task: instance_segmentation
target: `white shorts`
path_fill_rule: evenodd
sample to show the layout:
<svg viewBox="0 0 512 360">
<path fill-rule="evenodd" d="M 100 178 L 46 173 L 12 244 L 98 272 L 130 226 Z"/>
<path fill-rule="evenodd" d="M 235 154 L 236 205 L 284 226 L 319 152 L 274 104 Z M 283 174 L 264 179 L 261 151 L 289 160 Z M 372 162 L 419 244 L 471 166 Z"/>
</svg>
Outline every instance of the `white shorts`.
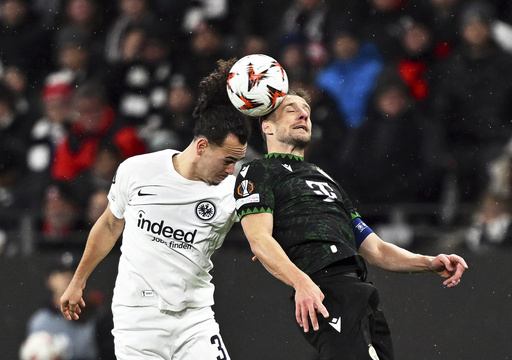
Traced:
<svg viewBox="0 0 512 360">
<path fill-rule="evenodd" d="M 173 360 L 226 360 L 230 359 L 219 332 L 219 325 L 215 320 L 213 310 L 209 307 L 194 309 L 187 309 L 180 312 L 165 311 L 153 306 L 141 307 L 131 307 L 120 305 L 112 305 L 114 328 L 112 332 L 114 337 L 116 359 L 123 360 L 158 359 Z"/>
</svg>

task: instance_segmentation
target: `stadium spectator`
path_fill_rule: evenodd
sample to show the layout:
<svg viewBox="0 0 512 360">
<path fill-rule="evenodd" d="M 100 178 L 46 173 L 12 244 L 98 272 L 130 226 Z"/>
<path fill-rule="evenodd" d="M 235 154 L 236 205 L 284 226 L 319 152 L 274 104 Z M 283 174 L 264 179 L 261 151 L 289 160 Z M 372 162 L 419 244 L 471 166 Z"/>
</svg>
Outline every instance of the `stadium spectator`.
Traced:
<svg viewBox="0 0 512 360">
<path fill-rule="evenodd" d="M 249 35 L 244 38 L 242 38 L 241 43 L 242 47 L 242 51 L 240 55 L 240 58 L 247 55 L 252 54 L 268 54 L 270 50 L 269 41 L 261 36 L 253 35 Z"/>
<path fill-rule="evenodd" d="M 424 13 L 431 21 L 430 25 L 434 36 L 434 51 L 437 57 L 442 58 L 446 58 L 454 49 L 458 47 L 460 42 L 459 29 L 456 19 L 458 19 L 463 8 L 467 2 L 466 0 L 428 0 L 425 4 Z"/>
<path fill-rule="evenodd" d="M 305 49 L 302 43 L 298 38 L 290 37 L 282 42 L 279 52 L 279 62 L 286 70 L 287 75 L 290 82 L 299 79 L 304 79 L 309 74 L 313 72 L 309 62 L 306 56 Z"/>
<path fill-rule="evenodd" d="M 73 256 L 69 253 L 64 253 L 60 259 L 54 261 L 45 274 L 44 280 L 50 296 L 46 305 L 40 308 L 33 313 L 27 323 L 27 336 L 42 331 L 52 335 L 64 337 L 69 347 L 69 360 L 106 360 L 115 359 L 113 348 L 113 340 L 110 332 L 112 321 L 108 311 L 103 308 L 103 294 L 97 290 L 88 289 L 84 295 L 87 299 L 88 308 L 84 310 L 79 321 L 69 322 L 64 319 L 59 311 L 60 305 L 60 297 L 64 292 L 72 278 L 76 264 L 73 260 Z"/>
<path fill-rule="evenodd" d="M 356 26 L 347 24 L 342 27 L 340 23 L 340 27 L 332 38 L 331 49 L 332 59 L 328 65 L 319 71 L 316 80 L 317 86 L 327 94 L 336 102 L 339 113 L 343 116 L 344 124 L 339 124 L 347 129 L 355 129 L 363 123 L 365 118 L 369 99 L 375 89 L 377 78 L 383 67 L 383 59 L 377 47 L 371 42 L 363 41 L 360 37 Z"/>
<path fill-rule="evenodd" d="M 24 153 L 28 139 L 27 134 L 31 124 L 28 119 L 22 116 L 17 112 L 16 107 L 15 96 L 9 87 L 7 87 L 4 83 L 0 82 L 0 142 L 9 144 L 13 147 L 17 148 Z"/>
<path fill-rule="evenodd" d="M 27 76 L 31 84 L 37 83 L 51 67 L 51 57 L 47 56 L 50 52 L 50 43 L 51 37 L 48 31 L 43 28 L 38 19 L 36 13 L 32 11 L 30 0 L 2 0 L 0 3 L 0 52 L 4 66 L 19 66 L 27 71 Z"/>
<path fill-rule="evenodd" d="M 56 147 L 64 140 L 68 132 L 71 120 L 71 109 L 70 105 L 73 88 L 66 82 L 57 81 L 46 84 L 41 93 L 40 100 L 43 110 L 43 116 L 36 121 L 30 130 L 26 156 L 28 174 L 27 175 L 31 183 L 30 192 L 33 196 L 33 205 L 36 209 L 40 208 L 44 190 L 50 180 L 50 173 L 52 162 Z"/>
<path fill-rule="evenodd" d="M 488 191 L 506 196 L 512 196 L 512 140 L 511 138 L 503 150 L 502 154 L 494 160 L 489 164 L 489 168 L 490 178 L 488 186 Z"/>
<path fill-rule="evenodd" d="M 407 87 L 394 67 L 382 73 L 368 112 L 368 118 L 347 140 L 343 153 L 342 168 L 344 173 L 345 187 L 353 194 L 352 198 L 364 204 L 390 204 L 424 202 L 437 203 L 439 199 L 440 178 L 443 172 L 441 135 L 439 127 L 433 120 L 425 118 L 417 112 Z"/>
<path fill-rule="evenodd" d="M 193 125 L 192 114 L 195 96 L 193 92 L 183 79 L 175 78 L 170 87 L 166 103 L 165 108 L 160 111 L 158 121 L 149 121 L 140 131 L 141 136 L 147 144 L 150 151 L 155 151 L 162 150 L 166 148 L 172 148 L 181 150 L 185 149 L 189 142 L 188 140 L 193 133 Z"/>
<path fill-rule="evenodd" d="M 368 0 L 369 6 L 365 15 L 360 18 L 360 22 L 355 23 L 361 30 L 361 39 L 369 41 L 376 45 L 386 62 L 395 60 L 400 51 L 400 47 L 398 38 L 400 31 L 400 20 L 407 12 L 408 4 L 408 0 Z"/>
<path fill-rule="evenodd" d="M 46 82 L 54 81 L 55 78 L 62 79 L 67 78 L 68 83 L 74 87 L 77 87 L 92 79 L 101 79 L 104 75 L 103 64 L 101 60 L 101 53 L 96 53 L 92 50 L 90 37 L 82 28 L 71 26 L 67 26 L 59 29 L 55 33 L 55 45 L 54 52 L 57 64 L 57 68 L 46 77 Z"/>
<path fill-rule="evenodd" d="M 66 81 L 62 82 L 57 81 L 46 84 L 41 93 L 41 101 L 43 109 L 43 116 L 35 122 L 30 132 L 30 143 L 27 158 L 28 169 L 36 173 L 44 172 L 50 168 L 52 156 L 55 148 L 65 137 L 70 120 L 71 110 L 70 105 L 73 89 Z"/>
<path fill-rule="evenodd" d="M 182 23 L 182 30 L 188 33 L 195 31 L 201 24 L 214 22 L 220 25 L 224 26 L 232 20 L 228 15 L 230 10 L 229 5 L 230 5 L 228 0 L 203 0 L 199 1 L 191 2 L 184 11 Z"/>
<path fill-rule="evenodd" d="M 107 10 L 116 5 L 109 5 L 97 0 L 62 0 L 60 7 L 59 16 L 57 20 L 57 28 L 63 28 L 70 27 L 80 29 L 87 35 L 91 43 L 92 50 L 95 54 L 99 53 L 103 59 L 103 51 L 106 32 L 105 28 L 107 23 Z"/>
<path fill-rule="evenodd" d="M 35 235 L 35 245 L 38 250 L 47 250 L 54 251 L 57 249 L 64 249 L 68 251 L 78 251 L 84 248 L 87 235 L 86 231 L 87 227 L 82 217 L 85 206 L 80 201 L 79 195 L 69 183 L 59 182 L 51 182 L 46 187 L 42 202 L 41 217 L 36 219 L 36 224 L 37 232 Z"/>
<path fill-rule="evenodd" d="M 23 152 L 12 144 L 0 140 L 0 242 L 0 253 L 13 256 L 19 253 L 23 246 L 20 234 L 26 215 L 32 211 L 31 198 L 29 190 L 31 185 L 27 180 L 25 174 L 25 170 Z"/>
<path fill-rule="evenodd" d="M 267 49 L 264 53 L 269 55 L 276 54 L 278 49 L 281 45 L 281 36 L 276 36 L 276 24 L 280 24 L 284 12 L 290 4 L 290 0 L 285 1 L 259 0 L 248 0 L 243 2 L 231 2 L 230 6 L 232 14 L 232 31 L 234 35 L 235 43 L 241 46 L 246 43 L 247 39 L 260 39 L 266 43 Z M 253 53 L 260 53 L 258 52 L 249 52 L 245 51 L 237 55 L 240 57 Z"/>
<path fill-rule="evenodd" d="M 154 10 L 151 6 L 151 0 L 118 0 L 118 15 L 107 30 L 105 42 L 105 58 L 108 63 L 115 63 L 122 60 L 122 49 L 123 39 L 128 31 L 130 31 L 133 27 L 150 26 L 158 23 L 158 19 L 155 14 Z"/>
<path fill-rule="evenodd" d="M 93 194 L 102 190 L 108 190 L 110 187 L 116 171 L 123 158 L 123 157 L 118 147 L 113 144 L 102 143 L 99 146 L 95 157 L 92 166 L 89 168 L 80 172 L 72 183 L 74 189 L 80 199 L 80 203 L 85 206 Z"/>
<path fill-rule="evenodd" d="M 167 41 L 169 27 L 159 24 L 155 24 L 142 28 L 135 28 L 128 32 L 126 40 L 129 44 L 135 35 L 138 45 L 133 47 L 133 51 L 126 51 L 124 59 L 111 67 L 107 82 L 109 86 L 109 96 L 116 109 L 117 115 L 124 123 L 138 127 L 143 127 L 155 122 L 162 123 L 161 112 L 166 106 L 171 79 L 175 72 L 176 64 L 173 64 L 170 54 L 171 49 Z M 124 49 L 131 48 L 126 42 Z"/>
<path fill-rule="evenodd" d="M 435 97 L 431 103 L 434 117 L 442 120 L 448 147 L 448 165 L 455 174 L 461 201 L 476 201 L 487 185 L 488 181 L 487 164 L 500 155 L 503 148 L 512 136 L 512 109 L 509 104 L 510 97 L 512 93 L 512 57 L 494 43 L 490 36 L 490 25 L 494 18 L 493 8 L 487 3 L 473 2 L 464 8 L 459 19 L 461 46 L 454 50 L 436 75 L 441 80 L 434 91 Z"/>
<path fill-rule="evenodd" d="M 31 2 L 33 11 L 35 12 L 40 20 L 42 26 L 46 29 L 51 29 L 55 27 L 57 23 L 57 18 L 59 17 L 62 0 L 32 0 Z"/>
<path fill-rule="evenodd" d="M 512 204 L 510 196 L 485 190 L 479 207 L 473 216 L 472 221 L 466 233 L 464 245 L 470 250 L 474 252 L 483 252 L 500 248 L 512 249 Z"/>
<path fill-rule="evenodd" d="M 305 50 L 306 58 L 310 65 L 316 68 L 325 66 L 328 60 L 328 44 L 326 38 L 326 30 L 329 24 L 330 3 L 319 0 L 293 0 L 281 17 L 278 35 L 282 42 L 290 38 L 298 39 Z"/>
<path fill-rule="evenodd" d="M 429 23 L 427 18 L 416 15 L 414 16 L 402 16 L 401 23 L 402 28 L 399 39 L 402 52 L 397 58 L 396 65 L 398 73 L 402 79 L 407 85 L 411 96 L 418 106 L 428 107 L 428 101 L 431 91 L 432 74 L 438 60 L 434 52 L 434 37 Z"/>
<path fill-rule="evenodd" d="M 38 93 L 39 88 L 36 88 L 29 83 L 27 71 L 19 66 L 7 66 L 3 72 L 3 76 L 0 75 L 1 81 L 9 88 L 13 95 L 14 106 L 17 114 L 30 121 L 32 121 L 40 115 L 41 110 L 38 104 Z"/>
<path fill-rule="evenodd" d="M 106 100 L 102 85 L 95 82 L 90 82 L 81 86 L 75 91 L 72 103 L 72 110 L 75 116 L 74 121 L 66 138 L 56 148 L 51 174 L 53 179 L 65 181 L 73 181 L 80 172 L 89 168 L 93 165 L 100 143 L 109 143 L 118 147 L 124 159 L 128 157 L 146 152 L 146 146 L 137 134 L 136 129 L 116 121 L 115 112 Z"/>
<path fill-rule="evenodd" d="M 181 72 L 185 77 L 187 83 L 196 94 L 198 91 L 198 85 L 203 77 L 208 75 L 215 68 L 215 64 L 218 59 L 226 59 L 232 57 L 234 50 L 229 48 L 226 43 L 226 36 L 222 24 L 214 21 L 201 22 L 192 32 L 188 38 L 187 45 L 187 64 L 180 63 Z"/>
</svg>

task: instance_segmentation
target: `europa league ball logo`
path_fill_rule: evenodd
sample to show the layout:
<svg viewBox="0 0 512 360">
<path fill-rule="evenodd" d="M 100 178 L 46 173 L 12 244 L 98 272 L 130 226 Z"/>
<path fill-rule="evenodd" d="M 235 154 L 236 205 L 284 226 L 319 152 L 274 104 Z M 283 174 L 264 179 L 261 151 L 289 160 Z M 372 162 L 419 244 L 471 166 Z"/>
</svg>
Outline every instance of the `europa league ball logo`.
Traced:
<svg viewBox="0 0 512 360">
<path fill-rule="evenodd" d="M 243 180 L 238 187 L 237 190 L 238 195 L 245 197 L 252 193 L 254 189 L 254 186 L 252 182 L 248 180 Z"/>
</svg>

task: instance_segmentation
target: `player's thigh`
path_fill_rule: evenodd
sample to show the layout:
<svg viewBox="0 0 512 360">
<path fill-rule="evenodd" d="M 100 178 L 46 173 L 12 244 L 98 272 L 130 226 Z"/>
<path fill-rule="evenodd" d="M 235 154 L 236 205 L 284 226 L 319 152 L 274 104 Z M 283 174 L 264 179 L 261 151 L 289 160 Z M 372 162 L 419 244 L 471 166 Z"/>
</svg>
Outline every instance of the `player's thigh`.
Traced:
<svg viewBox="0 0 512 360">
<path fill-rule="evenodd" d="M 172 350 L 169 341 L 169 332 L 164 327 L 160 326 L 162 319 L 159 310 L 155 307 L 139 307 L 113 306 L 114 324 L 114 328 L 112 331 L 114 338 L 115 354 L 118 360 L 155 359 L 170 359 Z"/>
<path fill-rule="evenodd" d="M 376 327 L 376 321 L 375 317 L 378 304 L 378 293 L 372 284 L 362 282 L 356 278 L 349 276 L 339 276 L 318 281 L 320 287 L 325 295 L 324 304 L 329 311 L 330 317 L 326 319 L 319 317 L 320 330 L 302 333 L 310 344 L 314 346 L 322 355 L 322 359 L 329 360 L 375 360 L 379 358 L 373 341 L 377 340 L 379 344 L 379 350 L 387 348 L 387 341 L 391 342 L 389 331 L 381 331 L 381 326 Z M 379 317 L 378 326 L 383 319 L 385 326 L 385 319 Z M 376 334 L 376 329 L 379 336 L 378 340 L 374 338 Z M 385 357 L 382 359 L 390 359 L 393 357 Z"/>
<path fill-rule="evenodd" d="M 218 323 L 212 318 L 207 320 L 184 332 L 180 338 L 182 338 L 181 344 L 175 353 L 172 359 L 175 360 L 194 360 L 198 359 L 205 360 L 229 360 L 230 358 L 220 333 Z"/>
<path fill-rule="evenodd" d="M 333 318 L 320 320 L 320 327 L 317 333 L 311 332 L 305 335 L 306 339 L 315 346 L 322 356 L 322 360 L 380 360 L 389 359 L 388 357 L 382 358 L 374 346 L 374 341 L 371 337 L 370 321 L 372 322 L 372 315 L 362 316 L 348 331 L 337 326 L 338 322 Z M 341 327 L 349 324 L 341 324 Z"/>
</svg>

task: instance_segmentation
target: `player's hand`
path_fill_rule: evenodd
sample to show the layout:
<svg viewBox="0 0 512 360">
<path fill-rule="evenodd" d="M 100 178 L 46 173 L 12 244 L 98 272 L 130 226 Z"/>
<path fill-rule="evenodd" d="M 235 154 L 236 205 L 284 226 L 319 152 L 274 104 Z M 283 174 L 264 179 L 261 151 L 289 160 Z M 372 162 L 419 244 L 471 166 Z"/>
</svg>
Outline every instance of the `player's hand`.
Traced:
<svg viewBox="0 0 512 360">
<path fill-rule="evenodd" d="M 310 331 L 309 320 L 310 320 L 314 330 L 317 331 L 319 328 L 317 313 L 323 314 L 324 318 L 328 318 L 329 314 L 322 302 L 325 297 L 320 289 L 310 278 L 307 282 L 296 288 L 295 300 L 296 308 L 296 319 L 299 325 L 303 328 L 306 333 Z"/>
<path fill-rule="evenodd" d="M 468 269 L 468 266 L 463 258 L 457 255 L 453 254 L 449 255 L 441 254 L 432 259 L 432 270 L 442 277 L 447 279 L 442 283 L 448 287 L 453 287 L 459 284 L 462 275 L 465 270 Z"/>
<path fill-rule="evenodd" d="M 61 307 L 61 311 L 63 315 L 66 319 L 70 321 L 73 319 L 78 320 L 83 308 L 86 304 L 82 297 L 82 289 L 74 290 L 70 285 L 60 299 Z"/>
</svg>

